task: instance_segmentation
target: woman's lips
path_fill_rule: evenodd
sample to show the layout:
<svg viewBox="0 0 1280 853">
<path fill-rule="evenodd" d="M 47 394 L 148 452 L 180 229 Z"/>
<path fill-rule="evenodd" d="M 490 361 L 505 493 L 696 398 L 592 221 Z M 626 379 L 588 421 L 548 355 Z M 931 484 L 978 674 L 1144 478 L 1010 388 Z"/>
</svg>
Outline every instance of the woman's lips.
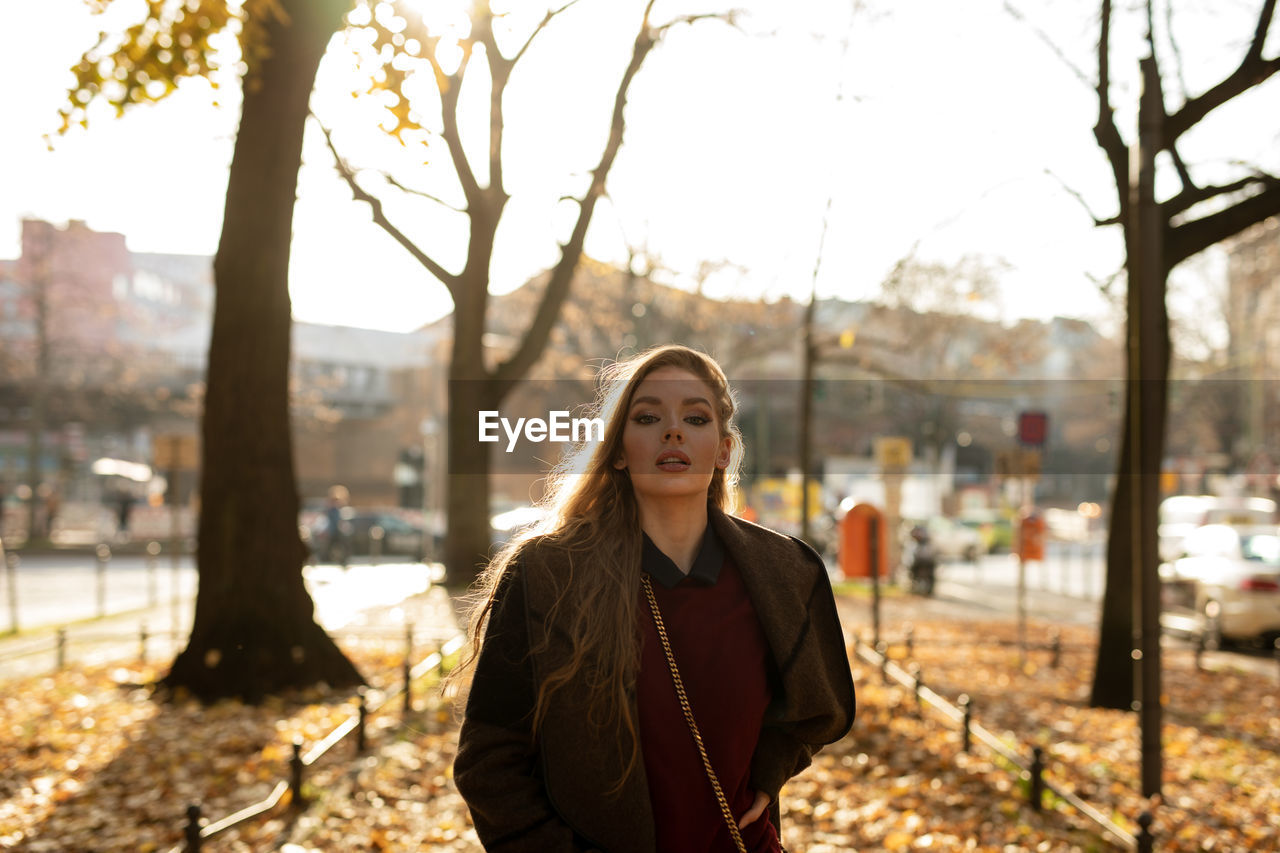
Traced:
<svg viewBox="0 0 1280 853">
<path fill-rule="evenodd" d="M 669 471 L 682 471 L 688 469 L 691 465 L 691 461 L 687 455 L 678 451 L 664 451 L 658 458 L 655 464 L 659 469 Z"/>
</svg>

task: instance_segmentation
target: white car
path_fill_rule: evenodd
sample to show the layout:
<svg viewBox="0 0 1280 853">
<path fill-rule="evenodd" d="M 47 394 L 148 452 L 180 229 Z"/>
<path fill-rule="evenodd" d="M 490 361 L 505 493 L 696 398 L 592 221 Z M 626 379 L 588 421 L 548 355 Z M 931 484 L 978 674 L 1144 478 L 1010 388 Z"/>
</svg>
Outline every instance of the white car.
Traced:
<svg viewBox="0 0 1280 853">
<path fill-rule="evenodd" d="M 1206 495 L 1177 495 L 1165 499 L 1159 507 L 1159 552 L 1162 560 L 1173 561 L 1183 556 L 1185 536 L 1200 526 L 1206 524 L 1225 524 L 1239 526 L 1267 525 L 1277 522 L 1277 506 L 1273 500 L 1259 497 L 1226 497 Z"/>
<path fill-rule="evenodd" d="M 1225 638 L 1273 640 L 1280 635 L 1280 526 L 1272 524 L 1239 527 L 1225 524 L 1208 524 L 1196 528 L 1186 535 L 1181 546 L 1186 556 L 1161 566 L 1163 608 L 1174 620 L 1189 620 L 1191 632 L 1200 635 L 1208 648 L 1217 648 Z"/>
<path fill-rule="evenodd" d="M 982 536 L 977 530 L 946 517 L 938 516 L 928 520 L 924 525 L 935 553 L 939 560 L 963 560 L 969 562 L 974 562 L 987 551 Z"/>
</svg>

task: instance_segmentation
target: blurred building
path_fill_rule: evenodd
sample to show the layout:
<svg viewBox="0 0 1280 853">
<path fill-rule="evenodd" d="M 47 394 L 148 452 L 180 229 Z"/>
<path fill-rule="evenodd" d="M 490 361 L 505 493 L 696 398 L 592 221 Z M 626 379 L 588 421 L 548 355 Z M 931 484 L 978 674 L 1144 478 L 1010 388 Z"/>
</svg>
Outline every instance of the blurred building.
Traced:
<svg viewBox="0 0 1280 853">
<path fill-rule="evenodd" d="M 1277 464 L 1280 460 L 1280 283 L 1280 218 L 1272 217 L 1247 229 L 1226 243 L 1228 258 L 1228 314 L 1230 395 L 1238 406 L 1239 430 L 1232 445 L 1223 448 L 1252 481 L 1253 490 L 1274 489 Z"/>
<path fill-rule="evenodd" d="M 17 498 L 56 491 L 63 502 L 115 504 L 127 497 L 142 507 L 158 482 L 140 473 L 154 463 L 156 440 L 176 435 L 197 436 L 213 304 L 212 257 L 129 252 L 123 235 L 96 231 L 75 220 L 62 227 L 38 220 L 23 221 L 20 258 L 0 261 L 0 499 L 8 496 L 11 513 Z M 431 395 L 444 400 L 437 373 L 429 367 L 438 359 L 438 330 L 404 334 L 298 323 L 293 329 L 293 415 L 297 435 L 296 464 L 302 500 L 316 503 L 335 482 L 348 486 L 354 503 L 423 507 L 427 440 L 443 422 Z M 197 490 L 196 471 L 182 472 L 168 485 L 180 504 L 187 504 Z M 39 433 L 38 474 L 31 483 L 32 432 Z M 99 459 L 128 464 L 98 466 L 115 474 L 93 474 Z"/>
</svg>

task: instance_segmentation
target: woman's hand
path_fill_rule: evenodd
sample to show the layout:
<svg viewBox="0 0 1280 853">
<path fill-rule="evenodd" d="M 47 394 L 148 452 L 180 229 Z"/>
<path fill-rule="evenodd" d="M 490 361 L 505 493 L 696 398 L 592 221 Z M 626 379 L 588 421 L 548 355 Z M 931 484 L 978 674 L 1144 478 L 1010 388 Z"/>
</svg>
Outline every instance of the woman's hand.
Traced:
<svg viewBox="0 0 1280 853">
<path fill-rule="evenodd" d="M 740 829 L 745 827 L 753 822 L 763 814 L 769 805 L 771 800 L 769 795 L 763 792 L 757 792 L 752 807 L 742 816 L 738 825 Z"/>
</svg>

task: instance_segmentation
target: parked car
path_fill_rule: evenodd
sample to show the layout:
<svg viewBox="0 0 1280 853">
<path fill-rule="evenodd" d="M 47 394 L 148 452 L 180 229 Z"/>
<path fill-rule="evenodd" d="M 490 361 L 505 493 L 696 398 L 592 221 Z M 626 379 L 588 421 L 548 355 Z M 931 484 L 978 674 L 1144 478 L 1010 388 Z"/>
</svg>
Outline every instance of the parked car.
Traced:
<svg viewBox="0 0 1280 853">
<path fill-rule="evenodd" d="M 1160 505 L 1158 530 L 1160 558 L 1171 562 L 1183 556 L 1185 538 L 1195 529 L 1206 524 L 1224 524 L 1240 526 L 1273 524 L 1278 521 L 1276 502 L 1268 498 L 1235 496 L 1227 497 L 1208 495 L 1177 495 L 1165 499 Z"/>
<path fill-rule="evenodd" d="M 959 523 L 978 532 L 985 553 L 998 553 L 1011 551 L 1013 540 L 1013 524 L 1008 514 L 996 509 L 965 510 L 958 518 Z"/>
<path fill-rule="evenodd" d="M 1167 621 L 1203 638 L 1206 648 L 1217 648 L 1226 640 L 1258 640 L 1271 641 L 1280 636 L 1280 527 L 1274 524 L 1245 526 L 1211 524 L 1200 526 L 1186 535 L 1182 545 L 1185 557 L 1161 565 L 1163 610 L 1176 618 Z"/>
<path fill-rule="evenodd" d="M 939 561 L 954 560 L 975 561 L 987 550 L 980 532 L 948 517 L 937 516 L 923 523 L 935 557 Z"/>
<path fill-rule="evenodd" d="M 390 508 L 360 508 L 344 507 L 341 512 L 342 536 L 335 537 L 324 514 L 311 518 L 310 523 L 301 527 L 302 534 L 316 559 L 326 562 L 343 562 L 355 555 L 384 556 L 400 556 L 421 559 L 429 550 L 424 527 L 413 511 Z"/>
</svg>

